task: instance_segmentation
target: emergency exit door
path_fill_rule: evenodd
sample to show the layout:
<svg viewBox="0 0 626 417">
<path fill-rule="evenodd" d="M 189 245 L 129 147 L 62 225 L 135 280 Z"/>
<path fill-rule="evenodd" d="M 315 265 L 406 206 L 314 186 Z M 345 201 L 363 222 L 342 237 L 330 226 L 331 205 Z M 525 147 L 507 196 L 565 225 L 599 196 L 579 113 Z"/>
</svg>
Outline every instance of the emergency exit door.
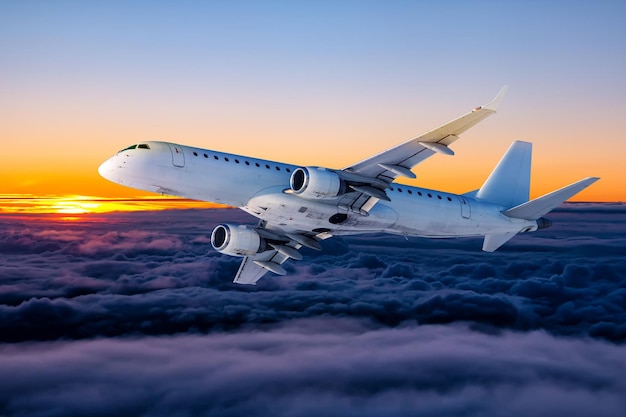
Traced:
<svg viewBox="0 0 626 417">
<path fill-rule="evenodd" d="M 459 197 L 459 199 L 461 207 L 461 216 L 464 218 L 469 219 L 471 216 L 471 208 L 469 202 L 466 198 L 462 197 Z"/>
<path fill-rule="evenodd" d="M 173 144 L 168 144 L 170 148 L 172 156 L 172 162 L 174 166 L 179 167 L 184 167 L 185 163 L 185 160 L 183 151 L 181 146 Z"/>
</svg>

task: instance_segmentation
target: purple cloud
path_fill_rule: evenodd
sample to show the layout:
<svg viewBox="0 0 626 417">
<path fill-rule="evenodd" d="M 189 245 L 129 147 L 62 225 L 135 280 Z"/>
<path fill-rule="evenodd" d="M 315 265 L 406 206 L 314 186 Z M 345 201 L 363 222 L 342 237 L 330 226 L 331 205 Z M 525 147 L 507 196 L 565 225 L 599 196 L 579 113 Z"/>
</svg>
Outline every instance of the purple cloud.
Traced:
<svg viewBox="0 0 626 417">
<path fill-rule="evenodd" d="M 553 213 L 555 227 L 535 234 L 521 235 L 494 254 L 480 253 L 480 239 L 435 240 L 398 238 L 387 234 L 338 238 L 323 242 L 324 252 L 304 250 L 305 260 L 286 264 L 290 275 L 283 277 L 267 276 L 255 287 L 236 286 L 231 282 L 241 260 L 216 253 L 207 238 L 215 224 L 226 221 L 255 223 L 253 218 L 235 209 L 110 214 L 92 223 L 87 215 L 84 222 L 24 221 L 18 216 L 0 219 L 0 224 L 7 232 L 0 235 L 0 341 L 11 342 L 148 334 L 161 335 L 191 332 L 213 332 L 321 316 L 366 319 L 391 327 L 407 323 L 438 324 L 468 322 L 485 332 L 501 328 L 523 330 L 544 329 L 555 335 L 584 335 L 619 341 L 626 340 L 626 264 L 625 258 L 626 212 L 622 205 L 569 205 Z"/>
<path fill-rule="evenodd" d="M 115 416 L 121 415 L 308 416 L 328 415 L 357 416 L 455 415 L 534 416 L 571 415 L 620 416 L 626 408 L 626 356 L 622 347 L 599 341 L 556 338 L 544 332 L 487 334 L 477 333 L 464 326 L 406 326 L 386 329 L 364 320 L 314 318 L 246 331 L 200 335 L 63 342 L 30 343 L 0 346 L 0 373 L 11 377 L 0 379 L 0 414 L 5 415 L 92 415 Z"/>
</svg>

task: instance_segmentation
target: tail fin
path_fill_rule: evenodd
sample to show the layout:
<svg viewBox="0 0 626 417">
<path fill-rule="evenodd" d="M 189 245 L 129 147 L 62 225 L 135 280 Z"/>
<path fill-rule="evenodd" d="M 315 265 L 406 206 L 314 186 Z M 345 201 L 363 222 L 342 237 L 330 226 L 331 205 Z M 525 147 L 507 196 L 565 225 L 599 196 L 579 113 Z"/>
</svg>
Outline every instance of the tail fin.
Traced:
<svg viewBox="0 0 626 417">
<path fill-rule="evenodd" d="M 532 148 L 532 144 L 528 142 L 516 141 L 509 148 L 483 185 L 477 192 L 475 196 L 476 199 L 487 201 L 506 207 L 511 207 L 519 205 L 528 201 L 529 197 L 530 183 L 530 172 Z"/>
<path fill-rule="evenodd" d="M 545 228 L 550 226 L 552 222 L 542 217 L 546 214 L 574 195 L 596 182 L 599 178 L 593 177 L 589 177 L 584 179 L 538 198 L 518 205 L 502 212 L 502 214 L 512 218 L 530 220 L 536 220 L 539 229 Z M 517 231 L 497 234 L 486 234 L 484 240 L 482 250 L 488 252 L 493 252 L 517 234 Z"/>
<path fill-rule="evenodd" d="M 589 177 L 533 200 L 529 201 L 531 155 L 532 151 L 532 143 L 516 141 L 509 148 L 483 185 L 475 194 L 476 199 L 490 202 L 508 208 L 501 213 L 512 218 L 536 221 L 539 228 L 549 227 L 550 222 L 542 217 L 571 197 L 600 179 L 595 177 Z M 518 233 L 514 231 L 502 233 L 485 235 L 482 251 L 493 252 Z"/>
<path fill-rule="evenodd" d="M 594 177 L 589 177 L 552 192 L 536 199 L 518 205 L 503 212 L 503 214 L 509 217 L 530 220 L 537 220 L 555 208 L 574 195 L 596 182 L 600 178 Z"/>
</svg>

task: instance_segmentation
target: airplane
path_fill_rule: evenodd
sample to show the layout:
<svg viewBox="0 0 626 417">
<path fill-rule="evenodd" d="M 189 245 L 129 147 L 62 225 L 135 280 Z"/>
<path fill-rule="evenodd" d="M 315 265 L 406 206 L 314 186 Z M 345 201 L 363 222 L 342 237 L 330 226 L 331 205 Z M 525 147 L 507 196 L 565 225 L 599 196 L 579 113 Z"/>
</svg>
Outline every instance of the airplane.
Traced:
<svg viewBox="0 0 626 417">
<path fill-rule="evenodd" d="M 106 179 L 124 186 L 157 193 L 225 204 L 239 208 L 259 219 L 258 226 L 225 223 L 214 227 L 211 236 L 211 245 L 220 253 L 244 258 L 234 278 L 235 283 L 253 285 L 269 271 L 279 275 L 286 275 L 283 263 L 290 259 L 301 260 L 303 256 L 299 251 L 302 247 L 321 250 L 320 241 L 335 236 L 381 232 L 399 235 L 434 238 L 484 237 L 482 251 L 493 252 L 517 234 L 544 229 L 552 224 L 543 216 L 571 197 L 597 181 L 598 177 L 588 177 L 545 195 L 529 201 L 532 143 L 516 140 L 509 148 L 484 183 L 479 189 L 461 195 L 394 183 L 398 177 L 417 178 L 412 169 L 419 163 L 436 154 L 455 155 L 450 147 L 465 131 L 496 112 L 507 90 L 506 85 L 491 102 L 436 128 L 368 158 L 341 169 L 294 165 L 159 141 L 148 141 L 134 144 L 118 152 L 99 166 L 99 174 Z"/>
</svg>

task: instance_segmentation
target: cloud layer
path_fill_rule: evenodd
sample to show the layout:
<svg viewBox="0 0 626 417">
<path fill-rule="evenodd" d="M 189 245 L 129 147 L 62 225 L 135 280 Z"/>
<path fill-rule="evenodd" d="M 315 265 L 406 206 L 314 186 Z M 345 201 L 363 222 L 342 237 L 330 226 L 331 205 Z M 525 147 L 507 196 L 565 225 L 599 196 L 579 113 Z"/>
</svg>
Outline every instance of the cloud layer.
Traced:
<svg viewBox="0 0 626 417">
<path fill-rule="evenodd" d="M 111 416 L 143 415 L 158 416 L 242 416 L 405 416 L 409 415 L 516 416 L 588 416 L 621 416 L 626 408 L 626 357 L 623 348 L 606 342 L 556 338 L 544 332 L 485 334 L 475 332 L 464 326 L 405 326 L 386 328 L 368 321 L 352 319 L 315 318 L 293 321 L 252 331 L 133 339 L 101 339 L 86 341 L 9 345 L 0 346 L 0 374 L 11 377 L 0 379 L 0 414 L 44 416 L 88 415 Z"/>
<path fill-rule="evenodd" d="M 0 237 L 0 341 L 11 342 L 131 335 L 157 335 L 237 329 L 246 326 L 320 316 L 364 319 L 392 327 L 403 323 L 436 324 L 467 322 L 483 330 L 502 328 L 518 330 L 544 329 L 555 335 L 584 335 L 618 342 L 626 339 L 626 207 L 619 204 L 572 204 L 552 213 L 554 228 L 517 237 L 494 254 L 480 252 L 480 239 L 437 240 L 403 239 L 389 234 L 330 239 L 324 243 L 325 252 L 304 251 L 305 261 L 287 263 L 288 277 L 266 276 L 255 288 L 231 284 L 240 259 L 217 254 L 210 246 L 208 237 L 214 225 L 222 221 L 249 222 L 254 220 L 235 209 L 111 214 L 87 217 L 81 222 L 55 222 L 42 217 L 37 221 L 23 220 L 18 216 L 0 219 L 4 231 Z"/>
<path fill-rule="evenodd" d="M 0 416 L 131 415 L 166 416 L 335 416 L 484 416 L 622 416 L 626 404 L 626 210 L 622 204 L 572 204 L 550 214 L 555 227 L 537 233 L 518 236 L 494 254 L 482 253 L 480 239 L 434 240 L 372 235 L 323 241 L 324 252 L 305 251 L 305 260 L 286 264 L 290 274 L 284 277 L 266 276 L 255 288 L 231 284 L 240 260 L 213 252 L 208 237 L 218 222 L 255 222 L 237 210 L 190 210 L 84 216 L 81 221 L 61 222 L 45 217 L 1 216 L 0 224 Z"/>
</svg>

